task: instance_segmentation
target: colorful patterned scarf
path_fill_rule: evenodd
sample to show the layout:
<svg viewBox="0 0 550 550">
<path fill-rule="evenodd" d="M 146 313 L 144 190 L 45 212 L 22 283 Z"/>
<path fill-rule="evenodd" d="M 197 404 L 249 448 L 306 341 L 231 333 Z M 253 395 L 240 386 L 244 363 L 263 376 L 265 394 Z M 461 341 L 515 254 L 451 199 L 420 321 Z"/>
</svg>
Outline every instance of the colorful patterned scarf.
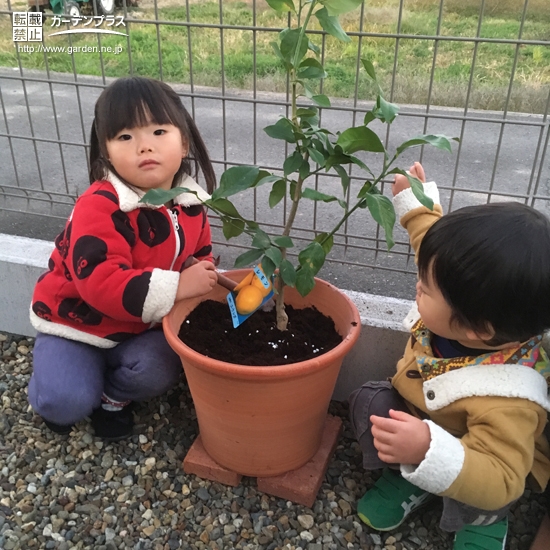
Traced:
<svg viewBox="0 0 550 550">
<path fill-rule="evenodd" d="M 434 357 L 431 345 L 432 334 L 426 327 L 420 318 L 413 326 L 411 330 L 414 346 L 414 341 L 418 342 L 426 353 L 417 355 L 417 365 L 424 381 L 429 380 L 441 374 L 465 367 L 476 365 L 487 365 L 510 364 L 525 366 L 537 370 L 547 381 L 550 386 L 550 360 L 541 344 L 542 336 L 536 336 L 523 343 L 519 347 L 502 350 L 495 350 L 476 356 L 472 356 L 449 358 L 440 358 Z"/>
</svg>

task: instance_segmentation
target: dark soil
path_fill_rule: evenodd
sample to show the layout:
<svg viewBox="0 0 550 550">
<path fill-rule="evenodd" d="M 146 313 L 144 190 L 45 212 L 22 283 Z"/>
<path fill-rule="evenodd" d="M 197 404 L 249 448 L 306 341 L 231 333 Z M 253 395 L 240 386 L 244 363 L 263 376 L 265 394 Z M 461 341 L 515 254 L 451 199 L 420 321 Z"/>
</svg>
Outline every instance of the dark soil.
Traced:
<svg viewBox="0 0 550 550">
<path fill-rule="evenodd" d="M 314 308 L 295 309 L 291 306 L 285 307 L 289 319 L 288 330 L 284 332 L 277 330 L 275 320 L 275 311 L 266 312 L 260 309 L 253 314 L 239 327 L 233 328 L 231 317 L 227 304 L 209 300 L 203 302 L 189 315 L 180 328 L 179 337 L 187 345 L 205 356 L 236 364 L 273 366 L 303 361 L 323 354 L 342 342 L 342 338 L 336 330 L 333 321 Z"/>
</svg>

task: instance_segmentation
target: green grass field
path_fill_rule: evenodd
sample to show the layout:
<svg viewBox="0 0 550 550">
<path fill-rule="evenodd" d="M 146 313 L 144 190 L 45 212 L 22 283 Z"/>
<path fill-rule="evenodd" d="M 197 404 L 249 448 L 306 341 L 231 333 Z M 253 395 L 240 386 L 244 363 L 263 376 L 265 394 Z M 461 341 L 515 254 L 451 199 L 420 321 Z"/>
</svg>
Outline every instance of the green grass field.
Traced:
<svg viewBox="0 0 550 550">
<path fill-rule="evenodd" d="M 465 42 L 411 38 L 399 38 L 397 46 L 397 69 L 393 85 L 393 101 L 403 104 L 427 104 L 464 107 L 475 54 L 475 64 L 469 102 L 469 108 L 504 110 L 514 64 L 515 69 L 508 111 L 545 113 L 550 89 L 550 45 L 523 45 L 484 43 L 476 47 L 470 40 Z M 362 31 L 366 33 L 466 37 L 480 36 L 484 38 L 517 39 L 520 31 L 523 0 L 487 0 L 483 20 L 479 27 L 479 7 L 482 0 L 446 0 L 438 34 L 439 0 L 405 0 L 399 24 L 399 0 L 372 0 L 365 7 L 362 24 L 359 9 L 343 17 L 342 26 L 350 33 Z M 186 7 L 168 6 L 158 8 L 158 19 L 167 23 L 158 25 L 141 23 L 128 24 L 132 69 L 135 74 L 162 78 L 168 82 L 189 83 L 191 60 L 194 84 L 217 87 L 222 85 L 221 34 L 220 29 L 196 28 L 189 30 L 170 22 L 187 21 Z M 275 32 L 223 29 L 223 75 L 226 87 L 252 89 L 255 81 L 258 90 L 285 91 L 286 75 L 269 45 L 276 37 Z M 331 37 L 316 36 L 312 39 L 323 47 L 328 78 L 324 82 L 324 93 L 333 97 L 355 97 L 358 53 L 375 64 L 381 82 L 388 96 L 391 88 L 397 39 L 390 37 L 354 36 L 349 44 L 344 44 Z M 286 27 L 287 19 L 276 14 L 265 4 L 257 2 L 255 23 L 251 4 L 233 0 L 222 0 L 222 24 L 274 28 Z M 11 38 L 11 21 L 5 14 L 0 20 L 0 65 L 14 67 L 21 63 L 25 68 L 46 69 L 46 61 L 42 53 L 17 52 Z M 100 54 L 78 52 L 71 55 L 64 53 L 49 53 L 47 61 L 50 71 L 72 72 L 74 67 L 79 74 L 102 75 Z M 525 39 L 550 42 L 550 2 L 546 0 L 530 0 L 521 36 Z M 101 46 L 123 46 L 121 54 L 104 53 L 102 60 L 106 77 L 129 75 L 130 63 L 126 38 L 103 35 Z M 205 0 L 190 3 L 190 20 L 197 23 L 220 24 L 220 6 L 218 2 Z M 45 46 L 66 46 L 99 45 L 95 36 L 58 36 L 45 39 Z M 374 97 L 367 78 L 361 69 L 357 89 L 358 100 Z M 144 5 L 131 13 L 143 19 L 155 19 L 154 10 Z M 43 29 L 47 35 L 54 31 L 48 19 Z M 433 86 L 429 97 L 429 88 L 433 64 Z M 12 9 L 26 9 L 21 2 Z M 159 68 L 159 53 L 162 60 L 162 76 Z M 189 31 L 191 48 L 187 47 Z"/>
</svg>

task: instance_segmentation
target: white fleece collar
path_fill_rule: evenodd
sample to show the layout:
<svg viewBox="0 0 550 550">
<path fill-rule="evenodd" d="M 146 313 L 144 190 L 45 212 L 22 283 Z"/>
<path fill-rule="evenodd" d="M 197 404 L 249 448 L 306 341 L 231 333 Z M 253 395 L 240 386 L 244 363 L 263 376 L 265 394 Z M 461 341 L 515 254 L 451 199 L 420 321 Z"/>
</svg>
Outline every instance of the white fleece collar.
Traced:
<svg viewBox="0 0 550 550">
<path fill-rule="evenodd" d="M 144 191 L 136 187 L 127 184 L 121 181 L 113 172 L 109 172 L 106 180 L 112 184 L 118 196 L 120 209 L 124 212 L 129 212 L 138 208 L 151 208 L 158 209 L 163 205 L 154 205 L 139 202 L 141 198 L 145 195 Z M 184 187 L 196 192 L 198 194 L 190 193 L 183 193 L 177 196 L 173 201 L 177 204 L 186 207 L 202 204 L 202 202 L 209 199 L 210 195 L 191 177 L 184 174 L 174 187 Z"/>
<path fill-rule="evenodd" d="M 470 397 L 504 397 L 525 399 L 534 402 L 550 412 L 550 400 L 548 396 L 548 386 L 545 378 L 533 368 L 520 365 L 502 364 L 495 365 L 474 365 L 447 372 L 424 382 L 422 387 L 427 409 L 433 411 L 441 409 L 460 399 Z"/>
</svg>

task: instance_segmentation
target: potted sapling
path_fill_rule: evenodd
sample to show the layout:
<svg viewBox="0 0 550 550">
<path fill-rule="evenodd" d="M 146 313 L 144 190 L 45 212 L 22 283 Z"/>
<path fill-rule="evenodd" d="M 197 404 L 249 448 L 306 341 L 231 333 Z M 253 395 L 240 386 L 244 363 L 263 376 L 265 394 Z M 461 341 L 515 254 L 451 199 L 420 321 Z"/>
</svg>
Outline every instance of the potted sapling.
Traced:
<svg viewBox="0 0 550 550">
<path fill-rule="evenodd" d="M 342 361 L 359 337 L 360 319 L 354 303 L 334 286 L 316 278 L 334 244 L 336 233 L 356 211 L 368 211 L 385 232 L 388 248 L 392 248 L 395 214 L 392 203 L 380 190 L 381 183 L 397 173 L 406 175 L 418 200 L 431 209 L 434 203 L 424 194 L 422 183 L 397 166 L 400 155 L 411 147 L 431 145 L 450 152 L 452 143 L 445 136 L 425 135 L 411 137 L 390 153 L 370 124 L 375 121 L 390 125 L 398 114 L 398 107 L 385 99 L 377 81 L 373 63 L 363 58 L 363 67 L 378 89 L 375 101 L 360 124 L 337 133 L 319 125 L 319 108 L 330 108 L 330 98 L 314 91 L 315 85 L 327 75 L 319 59 L 320 51 L 308 35 L 308 27 L 315 20 L 325 32 L 343 42 L 350 40 L 338 21 L 340 15 L 359 7 L 361 0 L 266 0 L 274 10 L 291 12 L 293 25 L 283 30 L 273 44 L 274 60 L 285 67 L 290 85 L 290 113 L 264 129 L 269 137 L 287 143 L 289 152 L 279 170 L 272 173 L 257 166 L 233 166 L 222 174 L 219 186 L 203 204 L 219 216 L 227 240 L 245 234 L 251 237 L 251 247 L 236 259 L 235 268 L 243 268 L 255 264 L 255 274 L 249 268 L 226 272 L 232 292 L 218 285 L 208 296 L 178 302 L 162 322 L 170 346 L 180 355 L 196 410 L 202 443 L 210 456 L 223 467 L 243 475 L 272 476 L 295 469 L 309 461 L 319 448 L 329 405 Z M 243 217 L 231 200 L 236 194 L 268 186 L 269 193 L 261 194 L 272 209 L 283 200 L 287 208 L 286 223 L 278 235 Z M 300 247 L 292 229 L 303 201 L 333 203 L 342 209 L 333 229 L 321 232 Z M 266 325 L 268 354 L 277 358 L 273 363 L 255 355 L 254 344 L 262 339 L 258 329 L 250 330 L 249 323 L 261 316 L 269 315 Z M 329 173 L 339 180 L 340 193 L 333 195 L 320 192 L 311 183 L 319 173 Z M 235 329 L 228 301 L 239 306 L 239 291 L 253 285 L 261 292 L 246 291 L 254 297 L 236 313 L 247 319 Z M 142 200 L 151 204 L 164 204 L 186 189 L 150 190 Z M 280 351 L 298 349 L 298 340 L 307 340 L 321 332 L 321 341 L 309 345 L 303 358 L 282 360 Z M 206 347 L 201 348 L 187 330 L 189 324 L 206 317 Z M 305 334 L 295 337 L 301 314 L 316 313 L 329 322 L 334 338 L 324 335 L 323 320 L 315 317 L 305 320 Z M 351 197 L 350 167 L 361 171 L 361 188 Z M 199 310 L 213 302 L 223 308 L 209 317 Z M 238 359 L 231 358 L 229 348 L 240 339 Z M 222 334 L 219 355 L 213 357 L 210 349 Z M 273 311 L 265 313 L 261 307 L 274 303 Z"/>
</svg>

